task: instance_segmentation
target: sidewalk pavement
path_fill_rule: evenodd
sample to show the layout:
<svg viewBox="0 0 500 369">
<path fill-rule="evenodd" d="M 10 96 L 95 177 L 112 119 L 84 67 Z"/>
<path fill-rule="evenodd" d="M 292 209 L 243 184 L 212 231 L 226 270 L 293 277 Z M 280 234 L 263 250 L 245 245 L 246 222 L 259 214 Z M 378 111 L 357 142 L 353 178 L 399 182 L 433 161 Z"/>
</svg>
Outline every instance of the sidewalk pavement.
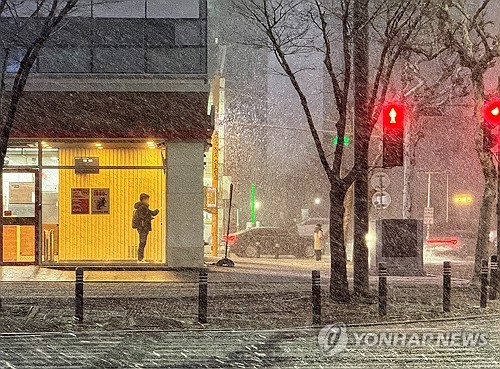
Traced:
<svg viewBox="0 0 500 369">
<path fill-rule="evenodd" d="M 474 332 L 487 332 L 487 344 L 480 347 L 462 346 L 444 346 L 429 344 L 414 346 L 356 345 L 350 337 L 345 350 L 330 356 L 318 344 L 318 329 L 308 328 L 261 330 L 213 330 L 208 328 L 183 331 L 151 331 L 145 330 L 131 331 L 12 334 L 0 334 L 0 368 L 30 368 L 39 367 L 62 368 L 252 368 L 274 367 L 279 368 L 370 368 L 374 369 L 391 368 L 479 368 L 484 369 L 500 367 L 499 341 L 500 317 L 496 316 L 444 322 L 415 323 L 402 325 L 386 324 L 378 326 L 367 326 L 347 327 L 348 334 L 376 334 L 380 332 L 393 332 L 425 334 L 429 332 L 433 334 L 465 331 Z"/>
<path fill-rule="evenodd" d="M 221 257 L 206 256 L 205 261 L 209 271 L 209 281 L 213 283 L 264 283 L 291 282 L 310 283 L 312 270 L 320 270 L 322 278 L 326 283 L 329 277 L 330 271 L 329 257 L 323 257 L 322 261 L 318 262 L 312 259 L 299 259 L 283 257 L 278 259 L 270 258 L 256 258 L 258 259 L 232 257 L 236 264 L 234 268 L 218 267 L 214 265 Z M 102 282 L 162 282 L 195 283 L 199 280 L 197 270 L 169 271 L 148 270 L 148 264 L 140 264 L 143 270 L 105 271 L 85 271 L 84 277 L 85 281 Z M 71 270 L 64 270 L 52 268 L 35 266 L 0 266 L 0 282 L 75 282 L 75 272 Z M 428 275 L 423 277 L 401 277 L 389 276 L 388 280 L 394 284 L 442 284 L 441 274 L 442 260 L 435 260 L 425 265 Z M 472 263 L 457 260 L 452 262 L 453 272 L 452 282 L 456 285 L 468 284 L 470 272 L 472 268 Z M 352 264 L 348 264 L 348 275 L 352 279 Z M 377 277 L 373 270 L 370 277 L 371 282 L 375 282 Z"/>
</svg>

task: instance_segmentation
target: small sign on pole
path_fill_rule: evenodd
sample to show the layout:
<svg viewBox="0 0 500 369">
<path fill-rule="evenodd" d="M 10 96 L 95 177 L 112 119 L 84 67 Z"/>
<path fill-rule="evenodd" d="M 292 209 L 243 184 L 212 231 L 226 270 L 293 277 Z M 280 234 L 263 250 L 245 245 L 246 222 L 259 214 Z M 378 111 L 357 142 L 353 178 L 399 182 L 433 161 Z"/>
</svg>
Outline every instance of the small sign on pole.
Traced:
<svg viewBox="0 0 500 369">
<path fill-rule="evenodd" d="M 390 205 L 392 200 L 390 194 L 384 191 L 380 192 L 380 191 L 375 193 L 372 197 L 372 203 L 377 210 L 383 210 L 387 209 L 389 205 Z"/>
<path fill-rule="evenodd" d="M 433 224 L 434 212 L 434 208 L 432 207 L 428 207 L 424 208 L 424 220 L 423 218 L 424 225 L 431 225 Z"/>
</svg>

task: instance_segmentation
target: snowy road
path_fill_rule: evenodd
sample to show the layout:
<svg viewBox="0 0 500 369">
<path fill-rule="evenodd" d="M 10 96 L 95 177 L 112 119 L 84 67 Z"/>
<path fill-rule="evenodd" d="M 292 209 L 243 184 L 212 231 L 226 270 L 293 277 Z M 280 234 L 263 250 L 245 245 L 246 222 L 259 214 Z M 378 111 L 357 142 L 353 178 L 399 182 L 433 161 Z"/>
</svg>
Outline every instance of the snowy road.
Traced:
<svg viewBox="0 0 500 369">
<path fill-rule="evenodd" d="M 63 334 L 59 333 L 0 335 L 0 368 L 98 368 L 135 367 L 139 368 L 264 367 L 405 368 L 462 368 L 500 368 L 499 342 L 500 316 L 496 316 L 468 320 L 419 323 L 400 325 L 377 325 L 370 327 L 348 327 L 349 333 L 392 331 L 390 332 L 435 332 L 464 330 L 485 332 L 489 335 L 487 344 L 481 347 L 435 347 L 431 345 L 418 347 L 359 347 L 350 341 L 346 350 L 331 357 L 326 356 L 317 345 L 317 329 L 304 329 L 269 331 L 231 331 L 203 330 L 151 332 L 143 331 L 134 332 L 76 333 Z"/>
</svg>

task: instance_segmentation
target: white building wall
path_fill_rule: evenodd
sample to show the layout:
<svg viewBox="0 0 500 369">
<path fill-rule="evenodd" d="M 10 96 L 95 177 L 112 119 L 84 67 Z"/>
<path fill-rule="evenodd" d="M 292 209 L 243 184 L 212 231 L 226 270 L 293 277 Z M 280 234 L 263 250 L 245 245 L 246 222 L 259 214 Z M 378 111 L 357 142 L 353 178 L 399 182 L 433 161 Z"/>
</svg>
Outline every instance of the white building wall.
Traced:
<svg viewBox="0 0 500 369">
<path fill-rule="evenodd" d="M 167 265 L 174 267 L 203 267 L 203 203 L 204 199 L 203 188 L 203 164 L 204 142 L 173 142 L 167 144 L 167 229 L 166 233 Z"/>
</svg>

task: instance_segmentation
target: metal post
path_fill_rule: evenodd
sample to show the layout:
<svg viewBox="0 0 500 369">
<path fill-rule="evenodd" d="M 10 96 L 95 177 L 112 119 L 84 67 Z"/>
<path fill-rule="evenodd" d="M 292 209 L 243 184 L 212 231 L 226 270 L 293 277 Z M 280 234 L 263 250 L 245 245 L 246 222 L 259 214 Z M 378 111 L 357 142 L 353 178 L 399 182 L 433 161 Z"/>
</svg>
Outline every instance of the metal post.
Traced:
<svg viewBox="0 0 500 369">
<path fill-rule="evenodd" d="M 279 248 L 280 246 L 277 242 L 275 245 L 275 258 L 278 259 L 279 257 Z"/>
<path fill-rule="evenodd" d="M 450 312 L 451 300 L 451 262 L 449 261 L 444 261 L 443 264 L 443 311 L 446 312 Z"/>
<path fill-rule="evenodd" d="M 481 287 L 480 306 L 482 308 L 486 308 L 488 295 L 488 260 L 481 260 Z"/>
<path fill-rule="evenodd" d="M 450 222 L 449 221 L 449 173 L 447 170 L 446 175 L 446 223 Z"/>
<path fill-rule="evenodd" d="M 378 289 L 379 297 L 379 316 L 386 316 L 387 312 L 387 268 L 385 262 L 380 262 L 378 266 L 379 285 Z"/>
<path fill-rule="evenodd" d="M 320 274 L 320 270 L 312 270 L 312 301 L 313 317 L 312 321 L 313 325 L 321 325 L 321 295 Z"/>
<path fill-rule="evenodd" d="M 202 324 L 207 324 L 207 297 L 208 273 L 208 269 L 204 268 L 199 271 L 199 291 L 198 322 Z"/>
<path fill-rule="evenodd" d="M 431 198 L 430 194 L 431 188 L 431 172 L 428 172 L 427 191 L 427 208 L 430 208 L 431 204 Z M 426 229 L 426 240 L 429 239 L 430 235 L 430 224 L 427 224 Z"/>
<path fill-rule="evenodd" d="M 83 322 L 83 314 L 84 304 L 83 299 L 84 287 L 83 283 L 84 272 L 83 268 L 79 267 L 75 271 L 76 276 L 75 281 L 75 315 L 74 317 L 77 322 Z"/>
<path fill-rule="evenodd" d="M 497 298 L 497 288 L 498 288 L 497 284 L 499 283 L 498 278 L 498 256 L 496 255 L 492 255 L 490 259 L 490 284 L 489 299 L 492 300 L 496 300 Z"/>
<path fill-rule="evenodd" d="M 497 205 L 496 209 L 497 221 L 497 227 L 496 234 L 497 238 L 496 243 L 496 256 L 500 255 L 500 153 L 497 153 Z M 500 294 L 500 281 L 497 280 L 500 276 L 497 272 L 496 278 L 495 282 L 491 281 L 492 285 L 495 284 L 495 294 Z M 500 93 L 500 76 L 498 76 L 497 81 L 497 92 Z"/>
</svg>

